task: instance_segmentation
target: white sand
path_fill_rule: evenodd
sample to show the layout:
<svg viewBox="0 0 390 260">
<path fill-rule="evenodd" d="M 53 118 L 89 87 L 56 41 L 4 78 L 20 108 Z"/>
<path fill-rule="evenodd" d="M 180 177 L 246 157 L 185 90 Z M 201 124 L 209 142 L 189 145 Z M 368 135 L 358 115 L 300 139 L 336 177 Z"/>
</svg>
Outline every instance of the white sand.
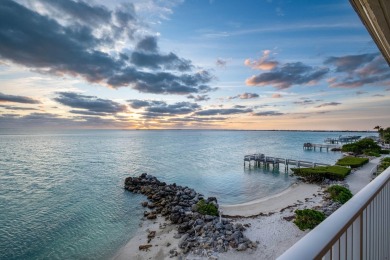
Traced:
<svg viewBox="0 0 390 260">
<path fill-rule="evenodd" d="M 173 236 L 178 232 L 175 229 L 175 225 L 171 224 L 162 217 L 159 217 L 155 220 L 146 220 L 142 222 L 142 225 L 135 235 L 113 258 L 113 260 L 145 260 L 147 259 L 160 260 L 166 259 L 170 257 L 169 251 L 174 248 L 178 249 L 178 245 L 179 239 L 175 239 Z M 150 243 L 148 243 L 148 239 L 147 237 L 150 231 L 156 231 L 156 235 L 154 239 L 151 239 Z M 139 245 L 146 245 L 149 244 L 153 246 L 147 250 L 139 250 Z"/>
<path fill-rule="evenodd" d="M 313 194 L 319 193 L 320 189 L 319 185 L 311 184 L 295 183 L 284 191 L 278 194 L 257 200 L 245 203 L 234 205 L 221 205 L 220 208 L 222 211 L 223 215 L 234 216 L 238 215 L 245 217 L 258 215 L 258 214 L 278 211 L 281 209 L 294 204 L 299 200 L 303 201 L 306 198 L 313 197 Z"/>
<path fill-rule="evenodd" d="M 221 206 L 224 215 L 234 216 L 239 215 L 244 217 L 251 216 L 255 217 L 233 219 L 232 221 L 251 225 L 243 234 L 253 241 L 258 241 L 258 248 L 255 250 L 247 250 L 243 252 L 232 250 L 225 253 L 214 254 L 212 258 L 198 256 L 190 254 L 183 259 L 224 259 L 228 260 L 245 259 L 274 259 L 278 257 L 307 233 L 300 230 L 291 222 L 283 218 L 293 216 L 296 209 L 311 208 L 322 204 L 322 190 L 318 185 L 301 183 L 292 185 L 292 186 L 279 194 L 250 202 L 236 205 L 225 205 Z M 160 229 L 159 223 L 169 223 L 160 217 L 155 221 L 150 221 L 146 220 L 134 238 L 131 239 L 126 246 L 122 248 L 114 258 L 114 260 L 131 259 L 141 260 L 142 259 L 175 259 L 170 257 L 169 251 L 172 249 L 178 249 L 178 244 L 180 240 L 172 237 L 177 233 L 174 225 L 168 224 L 164 229 Z M 354 194 L 370 182 L 372 178 L 369 174 L 372 168 L 378 164 L 379 160 L 374 159 L 367 165 L 359 169 L 349 176 L 346 180 Z M 157 231 L 156 237 L 150 242 L 154 246 L 148 251 L 139 251 L 139 245 L 147 244 L 147 235 L 150 230 Z M 270 213 L 274 213 L 267 216 L 258 215 L 261 213 Z M 170 246 L 166 245 L 170 242 Z"/>
</svg>

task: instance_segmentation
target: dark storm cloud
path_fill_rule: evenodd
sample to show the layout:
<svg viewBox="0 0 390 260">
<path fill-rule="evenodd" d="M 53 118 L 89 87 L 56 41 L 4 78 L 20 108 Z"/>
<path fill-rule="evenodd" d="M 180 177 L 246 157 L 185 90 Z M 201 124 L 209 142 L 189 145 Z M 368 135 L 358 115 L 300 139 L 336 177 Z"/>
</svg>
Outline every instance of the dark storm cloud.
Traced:
<svg viewBox="0 0 390 260">
<path fill-rule="evenodd" d="M 255 116 L 280 116 L 285 114 L 280 112 L 274 111 L 264 111 L 262 112 L 257 112 L 252 114 Z"/>
<path fill-rule="evenodd" d="M 138 108 L 144 108 L 145 112 L 141 114 L 148 118 L 167 116 L 182 115 L 191 113 L 199 109 L 200 107 L 197 103 L 183 102 L 179 102 L 172 104 L 168 104 L 163 101 L 156 101 L 134 100 L 127 100 L 132 108 L 140 109 Z"/>
<path fill-rule="evenodd" d="M 201 116 L 221 115 L 228 115 L 241 114 L 248 113 L 254 111 L 251 109 L 244 109 L 234 108 L 230 108 L 228 109 L 209 109 L 196 112 L 195 114 Z"/>
<path fill-rule="evenodd" d="M 199 102 L 202 101 L 206 101 L 210 100 L 209 96 L 207 95 L 193 95 L 191 94 L 186 97 L 189 99 L 195 99 L 193 100 Z"/>
<path fill-rule="evenodd" d="M 250 86 L 265 86 L 269 85 L 274 87 L 278 89 L 285 89 L 290 87 L 294 85 L 300 85 L 311 84 L 315 83 L 324 77 L 328 73 L 329 69 L 327 68 L 317 68 L 306 65 L 300 62 L 293 63 L 287 63 L 280 67 L 276 67 L 269 72 L 262 73 L 256 76 L 251 77 L 246 80 L 246 84 Z"/>
<path fill-rule="evenodd" d="M 332 87 L 355 88 L 366 85 L 379 84 L 387 86 L 390 85 L 390 73 L 388 65 L 380 53 L 368 53 L 370 54 L 350 55 L 338 57 L 331 57 L 326 59 L 324 63 L 328 65 L 333 66 L 336 73 L 335 77 L 328 79 L 329 86 Z"/>
<path fill-rule="evenodd" d="M 111 100 L 97 98 L 96 96 L 89 96 L 71 92 L 58 92 L 58 97 L 54 98 L 54 100 L 64 105 L 74 108 L 78 108 L 85 109 L 90 112 L 104 113 L 113 114 L 121 112 L 125 112 L 128 108 L 126 106 Z"/>
<path fill-rule="evenodd" d="M 315 107 L 318 108 L 330 106 L 337 106 L 342 104 L 343 103 L 335 102 L 327 102 L 329 103 L 324 103 L 317 106 Z"/>
<path fill-rule="evenodd" d="M 21 103 L 30 104 L 37 104 L 41 103 L 40 101 L 33 99 L 29 97 L 15 95 L 11 95 L 5 94 L 0 92 L 0 103 L 7 102 Z"/>
<path fill-rule="evenodd" d="M 114 47 L 110 53 L 102 52 L 101 47 L 112 47 L 118 36 L 118 30 L 127 30 L 127 34 L 135 30 L 143 30 L 142 26 L 135 22 L 132 4 L 127 5 L 113 12 L 101 7 L 92 6 L 83 2 L 70 2 L 60 1 L 56 2 L 46 1 L 41 2 L 45 5 L 63 12 L 77 21 L 68 20 L 69 24 L 65 25 L 59 22 L 59 18 L 54 16 L 50 17 L 31 10 L 13 1 L 3 0 L 0 7 L 0 58 L 28 67 L 37 72 L 48 73 L 61 76 L 65 75 L 78 76 L 90 82 L 107 84 L 113 87 L 129 86 L 141 92 L 160 94 L 180 94 L 203 93 L 213 90 L 208 84 L 214 78 L 208 71 L 191 72 L 193 67 L 191 61 L 178 57 L 175 53 L 162 54 L 158 52 L 156 39 L 145 37 L 137 44 L 137 48 L 130 56 L 130 61 L 127 54 L 116 52 Z M 111 17 L 111 24 L 105 25 L 109 28 L 100 35 L 96 33 L 96 26 L 89 20 L 98 20 L 105 21 Z M 81 18 L 79 8 L 86 11 L 86 17 Z M 172 72 L 162 72 L 161 69 L 176 70 Z M 82 23 L 77 23 L 79 19 L 84 19 Z M 142 68 L 152 69 L 146 72 Z M 124 24 L 123 28 L 117 24 Z M 188 71 L 184 75 L 182 71 Z"/>
</svg>

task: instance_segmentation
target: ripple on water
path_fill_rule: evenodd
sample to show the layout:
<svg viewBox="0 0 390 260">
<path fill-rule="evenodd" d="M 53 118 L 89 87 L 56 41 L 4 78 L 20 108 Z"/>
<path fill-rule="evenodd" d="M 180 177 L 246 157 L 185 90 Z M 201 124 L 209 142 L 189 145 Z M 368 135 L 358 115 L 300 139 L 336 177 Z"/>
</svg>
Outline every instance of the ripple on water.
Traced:
<svg viewBox="0 0 390 260">
<path fill-rule="evenodd" d="M 329 153 L 308 152 L 300 149 L 303 142 L 320 142 L 328 137 L 340 135 L 337 133 L 262 132 L 216 131 L 74 131 L 69 132 L 46 133 L 19 135 L 0 135 L 0 224 L 0 254 L 2 259 L 107 259 L 132 236 L 136 230 L 143 210 L 139 205 L 144 198 L 124 191 L 122 187 L 124 178 L 146 172 L 155 175 L 164 181 L 194 188 L 207 196 L 216 196 L 221 203 L 237 203 L 251 200 L 277 192 L 289 186 L 292 180 L 283 173 L 241 167 L 244 154 L 262 152 L 268 155 L 332 163 L 338 158 L 339 154 Z"/>
</svg>

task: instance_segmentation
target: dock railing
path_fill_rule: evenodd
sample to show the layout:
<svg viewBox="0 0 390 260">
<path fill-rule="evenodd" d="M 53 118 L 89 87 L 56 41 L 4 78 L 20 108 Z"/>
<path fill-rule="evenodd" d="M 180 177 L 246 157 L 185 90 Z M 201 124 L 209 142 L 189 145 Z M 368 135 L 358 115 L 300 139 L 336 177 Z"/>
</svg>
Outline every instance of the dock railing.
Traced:
<svg viewBox="0 0 390 260">
<path fill-rule="evenodd" d="M 351 199 L 305 236 L 278 258 L 280 260 L 305 259 L 390 259 L 390 166 L 365 187 L 355 195 Z"/>
</svg>

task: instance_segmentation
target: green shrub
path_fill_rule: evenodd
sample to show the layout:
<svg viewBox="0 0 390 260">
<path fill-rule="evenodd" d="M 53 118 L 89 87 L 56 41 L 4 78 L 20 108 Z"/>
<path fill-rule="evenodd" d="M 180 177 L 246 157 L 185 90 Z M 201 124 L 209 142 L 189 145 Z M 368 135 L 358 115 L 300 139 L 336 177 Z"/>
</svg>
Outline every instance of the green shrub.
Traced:
<svg viewBox="0 0 390 260">
<path fill-rule="evenodd" d="M 322 212 L 310 209 L 306 209 L 302 210 L 295 210 L 296 216 L 294 223 L 298 226 L 299 229 L 303 231 L 307 229 L 312 229 L 322 222 L 325 218 L 325 216 Z"/>
<path fill-rule="evenodd" d="M 340 202 L 342 204 L 346 203 L 353 195 L 349 189 L 339 185 L 332 185 L 334 186 L 330 186 L 327 190 L 328 193 L 329 191 L 332 200 L 336 202 Z"/>
<path fill-rule="evenodd" d="M 343 180 L 351 171 L 351 169 L 344 167 L 334 165 L 336 166 L 320 166 L 309 168 L 293 168 L 291 169 L 294 173 L 296 175 L 304 178 L 309 181 L 321 181 L 325 178 L 335 180 Z"/>
<path fill-rule="evenodd" d="M 362 154 L 366 152 L 369 152 L 380 153 L 381 149 L 381 147 L 373 140 L 369 138 L 365 138 L 357 142 L 349 144 L 346 144 L 342 146 L 342 151 L 345 152 L 352 152 L 356 154 Z"/>
<path fill-rule="evenodd" d="M 371 151 L 365 151 L 364 154 L 368 156 L 372 156 L 379 157 L 381 156 L 380 153 L 375 152 Z"/>
<path fill-rule="evenodd" d="M 369 159 L 367 158 L 360 158 L 351 156 L 347 156 L 347 157 L 342 158 L 337 161 L 336 164 L 336 165 L 345 166 L 349 166 L 352 168 L 356 168 L 361 166 L 369 162 Z"/>
<path fill-rule="evenodd" d="M 390 150 L 382 150 L 381 149 L 380 154 L 390 154 Z"/>
<path fill-rule="evenodd" d="M 377 175 L 378 175 L 389 167 L 390 167 L 390 157 L 384 157 L 386 158 L 382 158 L 380 164 L 379 163 L 378 168 Z"/>
<path fill-rule="evenodd" d="M 218 209 L 215 205 L 211 203 L 207 203 L 202 199 L 200 200 L 199 200 L 197 204 L 198 212 L 204 215 L 218 216 Z"/>
</svg>

